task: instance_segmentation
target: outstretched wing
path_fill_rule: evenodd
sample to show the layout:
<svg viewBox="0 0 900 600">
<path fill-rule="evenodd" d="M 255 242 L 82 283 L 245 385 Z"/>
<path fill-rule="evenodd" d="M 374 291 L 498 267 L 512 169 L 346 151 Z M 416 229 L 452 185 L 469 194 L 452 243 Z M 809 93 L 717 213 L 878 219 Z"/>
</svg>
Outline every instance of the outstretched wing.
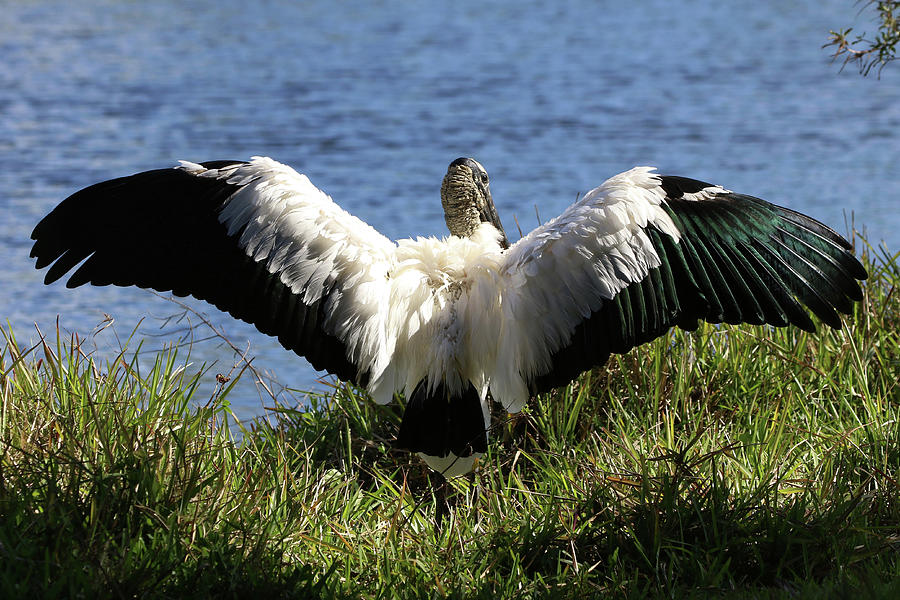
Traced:
<svg viewBox="0 0 900 600">
<path fill-rule="evenodd" d="M 604 363 L 611 353 L 621 353 L 659 336 L 675 325 L 692 330 L 700 319 L 713 323 L 793 324 L 805 330 L 815 331 L 804 305 L 829 326 L 840 327 L 838 312 L 848 313 L 863 294 L 857 281 L 868 276 L 844 238 L 812 218 L 762 200 L 691 179 L 655 175 L 650 168 L 636 168 L 614 177 L 592 191 L 557 218 L 531 232 L 510 249 L 504 267 L 506 286 L 498 375 L 492 379 L 492 394 L 509 408 L 516 409 L 529 393 L 538 393 L 566 383 L 582 371 Z"/>
<path fill-rule="evenodd" d="M 268 158 L 254 157 L 250 162 L 218 161 L 199 164 L 183 162 L 180 167 L 150 171 L 93 185 L 68 197 L 34 228 L 31 256 L 37 258 L 37 269 L 49 266 L 44 283 L 56 281 L 77 266 L 66 284 L 71 288 L 87 283 L 98 285 L 132 285 L 198 297 L 278 338 L 282 345 L 307 358 L 316 369 L 325 369 L 344 379 L 365 384 L 384 345 L 378 319 L 370 318 L 378 312 L 396 245 L 371 227 L 341 209 L 303 175 Z"/>
</svg>

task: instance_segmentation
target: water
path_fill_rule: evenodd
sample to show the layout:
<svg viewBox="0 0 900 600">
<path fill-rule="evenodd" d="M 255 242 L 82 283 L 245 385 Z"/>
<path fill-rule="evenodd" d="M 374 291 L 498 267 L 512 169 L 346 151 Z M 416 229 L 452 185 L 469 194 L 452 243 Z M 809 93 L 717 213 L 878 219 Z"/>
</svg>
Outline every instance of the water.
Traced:
<svg viewBox="0 0 900 600">
<path fill-rule="evenodd" d="M 139 289 L 44 287 L 28 256 L 30 230 L 43 215 L 68 194 L 100 180 L 174 164 L 177 159 L 204 160 L 269 155 L 304 172 L 339 203 L 392 238 L 445 233 L 438 193 L 447 164 L 458 156 L 475 156 L 491 173 L 493 194 L 507 229 L 515 239 L 516 221 L 527 229 L 554 214 L 609 176 L 639 163 L 713 182 L 804 211 L 845 232 L 845 216 L 852 214 L 873 241 L 900 247 L 898 139 L 900 128 L 900 65 L 888 66 L 882 80 L 860 78 L 850 67 L 841 74 L 822 48 L 830 28 L 873 29 L 857 19 L 858 8 L 846 0 L 698 2 L 509 2 L 497 7 L 477 2 L 430 3 L 232 2 L 191 3 L 55 2 L 5 2 L 0 15 L 0 188 L 0 312 L 22 339 L 32 335 L 34 322 L 49 332 L 59 316 L 63 329 L 89 335 L 107 314 L 115 318 L 115 332 L 125 337 L 142 319 L 150 350 L 179 337 L 179 327 L 160 320 L 181 309 Z M 306 363 L 268 338 L 199 302 L 192 303 L 284 385 L 322 389 Z M 193 362 L 216 362 L 206 379 L 231 367 L 233 352 L 215 339 L 195 347 Z M 245 418 L 261 412 L 263 400 L 248 377 L 231 397 L 235 411 Z M 109 328 L 90 340 L 103 351 L 116 342 Z"/>
</svg>

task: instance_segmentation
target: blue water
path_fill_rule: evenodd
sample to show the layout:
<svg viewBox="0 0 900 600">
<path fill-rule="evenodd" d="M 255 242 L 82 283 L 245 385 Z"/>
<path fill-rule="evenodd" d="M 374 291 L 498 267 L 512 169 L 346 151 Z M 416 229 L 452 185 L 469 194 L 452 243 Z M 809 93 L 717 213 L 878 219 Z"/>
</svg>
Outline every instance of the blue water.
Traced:
<svg viewBox="0 0 900 600">
<path fill-rule="evenodd" d="M 34 324 L 52 331 L 58 315 L 65 331 L 79 332 L 102 354 L 140 323 L 148 351 L 183 336 L 182 326 L 164 322 L 180 308 L 139 289 L 45 287 L 29 256 L 31 227 L 60 200 L 90 183 L 188 159 L 196 161 L 267 154 L 304 172 L 344 207 L 392 237 L 445 233 L 438 192 L 447 164 L 458 156 L 475 156 L 491 173 L 493 194 L 508 231 L 516 238 L 516 221 L 526 229 L 553 215 L 609 176 L 637 164 L 657 165 L 664 172 L 703 179 L 809 213 L 843 232 L 850 214 L 871 239 L 900 249 L 900 64 L 887 67 L 881 80 L 860 78 L 851 67 L 841 73 L 822 48 L 830 28 L 872 29 L 849 0 L 693 2 L 450 2 L 238 2 L 6 1 L 0 11 L 0 253 L 0 318 L 8 319 L 20 338 L 33 337 Z M 322 389 L 309 365 L 270 339 L 199 302 L 192 302 L 283 385 Z M 215 373 L 229 370 L 234 352 L 217 340 L 196 344 L 191 361 L 216 363 L 206 377 L 208 394 Z M 260 413 L 265 399 L 248 376 L 231 396 L 235 412 L 244 418 Z M 106 314 L 115 319 L 115 327 L 91 336 Z"/>
</svg>

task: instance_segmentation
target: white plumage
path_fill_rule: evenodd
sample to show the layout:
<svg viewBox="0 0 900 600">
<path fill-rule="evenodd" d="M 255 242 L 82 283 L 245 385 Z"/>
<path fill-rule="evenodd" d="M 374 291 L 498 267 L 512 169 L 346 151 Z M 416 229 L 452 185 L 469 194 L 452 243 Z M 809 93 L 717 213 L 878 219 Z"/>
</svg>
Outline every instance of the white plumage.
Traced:
<svg viewBox="0 0 900 600">
<path fill-rule="evenodd" d="M 567 342 L 574 325 L 627 285 L 643 278 L 660 261 L 643 229 L 651 222 L 676 239 L 680 236 L 670 218 L 659 207 L 664 197 L 651 168 L 639 167 L 611 178 L 551 221 L 533 231 L 506 251 L 501 251 L 496 228 L 484 222 L 472 238 L 455 237 L 405 239 L 395 243 L 340 208 L 305 176 L 269 158 L 255 157 L 249 163 L 229 169 L 207 171 L 199 165 L 182 161 L 182 168 L 198 176 L 219 178 L 243 187 L 226 202 L 219 217 L 249 256 L 265 265 L 308 304 L 316 300 L 327 278 L 336 282 L 339 293 L 332 293 L 327 305 L 328 325 L 348 345 L 348 353 L 361 371 L 370 371 L 369 393 L 381 404 L 391 400 L 394 392 L 409 394 L 421 379 L 437 382 L 446 374 L 457 374 L 483 389 L 490 381 L 494 399 L 511 412 L 518 412 L 529 397 L 525 377 L 549 361 L 549 355 Z M 450 382 L 457 390 L 463 381 Z"/>
<path fill-rule="evenodd" d="M 71 287 L 82 283 L 136 285 L 198 296 L 253 323 L 314 363 L 363 384 L 376 402 L 386 403 L 398 392 L 411 399 L 401 436 L 412 450 L 421 450 L 431 466 L 450 475 L 466 471 L 485 445 L 465 439 L 475 428 L 486 441 L 490 396 L 510 412 L 519 411 L 530 396 L 661 333 L 673 325 L 689 327 L 698 320 L 768 322 L 812 327 L 797 299 L 834 326 L 832 307 L 845 312 L 865 275 L 843 239 L 812 219 L 703 182 L 656 175 L 651 168 L 639 167 L 610 178 L 553 219 L 509 247 L 491 200 L 483 167 L 469 158 L 453 161 L 442 190 L 449 225 L 465 221 L 467 234 L 391 241 L 338 206 L 303 175 L 271 159 L 256 156 L 249 162 L 190 163 L 98 184 L 71 196 L 35 227 L 33 252 L 41 268 L 55 261 L 47 276 L 48 284 L 84 260 L 68 282 Z M 834 289 L 810 294 L 809 288 L 820 285 L 809 265 Z M 128 231 L 127 220 L 144 218 L 145 232 Z M 117 228 L 90 221 L 108 210 Z M 730 261 L 730 269 L 710 265 L 709 257 Z M 440 442 L 427 442 L 425 427 L 433 427 Z M 728 290 L 749 277 L 747 293 Z M 755 284 L 756 279 L 781 288 L 772 293 Z M 174 224 L 149 214 L 168 211 Z M 570 359 L 585 345 L 587 358 Z M 752 238 L 769 235 L 757 249 Z M 784 230 L 803 242 L 785 241 Z M 799 254 L 802 268 L 790 263 Z M 473 413 L 472 398 L 481 409 Z"/>
</svg>

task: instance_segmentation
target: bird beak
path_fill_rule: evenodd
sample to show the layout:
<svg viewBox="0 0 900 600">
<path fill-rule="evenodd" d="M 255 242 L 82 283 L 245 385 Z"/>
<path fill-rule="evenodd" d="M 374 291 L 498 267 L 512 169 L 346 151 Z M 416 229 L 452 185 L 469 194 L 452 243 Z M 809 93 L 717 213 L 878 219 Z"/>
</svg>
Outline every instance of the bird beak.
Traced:
<svg viewBox="0 0 900 600">
<path fill-rule="evenodd" d="M 503 249 L 508 249 L 510 245 L 490 194 L 489 190 L 485 190 L 485 206 L 479 213 L 480 221 L 492 224 L 501 234 L 500 244 Z"/>
</svg>

